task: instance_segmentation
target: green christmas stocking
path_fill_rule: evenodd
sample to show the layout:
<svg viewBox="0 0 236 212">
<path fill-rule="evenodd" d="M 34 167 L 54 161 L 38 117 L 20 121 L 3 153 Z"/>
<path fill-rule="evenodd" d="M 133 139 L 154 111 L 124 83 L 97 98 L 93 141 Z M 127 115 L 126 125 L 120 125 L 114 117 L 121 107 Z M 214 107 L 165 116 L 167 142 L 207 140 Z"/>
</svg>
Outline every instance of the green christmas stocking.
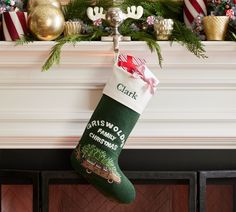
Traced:
<svg viewBox="0 0 236 212">
<path fill-rule="evenodd" d="M 133 185 L 123 173 L 118 164 L 118 158 L 127 138 L 135 125 L 140 115 L 155 92 L 158 81 L 146 66 L 138 60 L 130 56 L 120 56 L 119 61 L 115 64 L 112 76 L 104 88 L 103 95 L 90 120 L 81 138 L 79 143 L 71 155 L 72 166 L 77 172 L 81 174 L 93 185 L 107 197 L 121 203 L 131 203 L 135 198 L 135 190 Z"/>
</svg>

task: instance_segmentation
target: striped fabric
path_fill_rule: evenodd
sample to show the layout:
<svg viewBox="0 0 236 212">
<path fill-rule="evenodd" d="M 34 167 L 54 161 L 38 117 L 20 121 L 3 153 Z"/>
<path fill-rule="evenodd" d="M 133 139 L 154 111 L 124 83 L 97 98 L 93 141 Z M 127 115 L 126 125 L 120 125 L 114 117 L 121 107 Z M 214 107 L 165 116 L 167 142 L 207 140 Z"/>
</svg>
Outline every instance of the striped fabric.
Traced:
<svg viewBox="0 0 236 212">
<path fill-rule="evenodd" d="M 14 41 L 18 39 L 23 35 L 27 33 L 27 13 L 25 12 L 4 12 L 2 18 L 3 16 L 3 33 L 6 41 Z"/>
<path fill-rule="evenodd" d="M 205 16 L 207 15 L 207 0 L 184 0 L 184 8 L 183 12 L 185 25 L 189 28 L 192 28 L 192 24 L 197 16 L 201 14 Z"/>
<path fill-rule="evenodd" d="M 120 54 L 118 58 L 118 66 L 122 67 L 124 70 L 130 72 L 128 73 L 132 73 L 135 70 L 131 70 L 135 67 L 141 66 L 147 63 L 146 62 L 144 59 L 137 58 L 129 55 Z"/>
</svg>

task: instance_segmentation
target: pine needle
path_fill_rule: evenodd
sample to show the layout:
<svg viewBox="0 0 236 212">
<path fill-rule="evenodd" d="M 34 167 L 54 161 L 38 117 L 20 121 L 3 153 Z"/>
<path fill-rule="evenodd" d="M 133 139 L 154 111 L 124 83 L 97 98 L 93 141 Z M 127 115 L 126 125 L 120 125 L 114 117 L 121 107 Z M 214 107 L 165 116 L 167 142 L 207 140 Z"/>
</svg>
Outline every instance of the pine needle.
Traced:
<svg viewBox="0 0 236 212">
<path fill-rule="evenodd" d="M 236 37 L 235 33 L 232 33 L 232 35 L 235 41 L 236 41 Z"/>
<path fill-rule="evenodd" d="M 225 40 L 230 41 L 236 41 L 236 36 L 235 32 L 228 29 L 228 31 L 227 31 Z"/>
<path fill-rule="evenodd" d="M 66 20 L 71 20 L 78 19 L 85 20 L 87 19 L 87 15 L 86 12 L 88 7 L 90 6 L 89 1 L 77 0 L 71 0 L 67 5 L 63 7 L 63 11 L 65 19 Z"/>
<path fill-rule="evenodd" d="M 146 42 L 151 52 L 154 52 L 155 51 L 158 57 L 158 62 L 161 68 L 162 68 L 162 64 L 163 58 L 161 53 L 161 49 L 155 38 L 151 35 L 147 33 L 143 32 L 134 32 L 136 33 L 132 33 L 131 36 L 134 39 L 132 40 L 144 41 Z"/>
<path fill-rule="evenodd" d="M 35 41 L 35 39 L 31 36 L 27 35 L 23 35 L 21 38 L 15 41 L 15 45 L 17 46 L 27 44 Z"/>
<path fill-rule="evenodd" d="M 202 44 L 200 39 L 189 29 L 182 23 L 178 21 L 175 21 L 174 25 L 174 29 L 172 33 L 172 41 L 175 41 L 179 43 L 183 46 L 184 46 L 191 52 L 195 55 L 200 58 L 207 58 L 206 54 L 205 53 L 204 45 Z"/>
<path fill-rule="evenodd" d="M 98 28 L 96 28 L 92 34 L 88 35 L 82 35 L 76 34 L 78 35 L 72 35 L 64 37 L 56 41 L 56 44 L 53 46 L 48 58 L 42 67 L 42 72 L 47 71 L 55 64 L 60 64 L 61 52 L 62 47 L 67 43 L 71 43 L 75 46 L 76 42 L 85 41 L 89 41 L 96 40 L 101 37 L 101 35 L 105 34 Z"/>
<path fill-rule="evenodd" d="M 102 7 L 106 10 L 111 7 L 113 6 L 113 1 L 111 0 L 97 0 L 96 6 L 101 7 Z"/>
<path fill-rule="evenodd" d="M 157 9 L 156 9 L 156 13 L 161 13 L 160 15 L 165 18 L 178 19 L 179 19 L 180 15 L 182 18 L 183 4 L 183 3 L 178 1 L 168 0 L 160 0 L 155 3 L 159 5 L 158 11 Z M 154 6 L 154 8 L 157 8 L 157 7 Z"/>
<path fill-rule="evenodd" d="M 233 23 L 235 22 L 230 22 L 228 26 L 228 30 L 227 31 L 225 40 L 232 41 L 236 41 L 236 33 L 235 35 L 236 32 L 234 24 Z"/>
<path fill-rule="evenodd" d="M 55 42 L 57 43 L 53 46 L 48 58 L 42 67 L 42 72 L 47 71 L 55 64 L 60 64 L 61 52 L 61 50 L 64 44 L 68 43 L 72 43 L 74 44 L 81 39 L 80 36 L 81 35 L 71 35 L 73 36 L 68 36 L 60 39 Z"/>
<path fill-rule="evenodd" d="M 67 5 L 63 7 L 63 11 L 65 19 L 65 20 L 69 20 L 80 19 L 86 22 L 86 21 L 90 20 L 87 17 L 87 8 L 92 6 L 93 7 L 95 6 L 102 7 L 106 10 L 110 7 L 112 7 L 113 2 L 109 0 L 99 0 L 96 5 L 91 5 L 92 0 L 71 0 Z"/>
<path fill-rule="evenodd" d="M 180 1 L 167 0 L 149 1 L 129 0 L 125 0 L 123 4 L 122 3 L 122 8 L 125 12 L 126 10 L 126 8 L 133 5 L 138 6 L 138 5 L 143 6 L 144 10 L 144 17 L 151 16 L 161 16 L 165 18 L 167 18 L 178 19 L 181 15 L 182 17 L 183 3 L 179 2 Z"/>
</svg>

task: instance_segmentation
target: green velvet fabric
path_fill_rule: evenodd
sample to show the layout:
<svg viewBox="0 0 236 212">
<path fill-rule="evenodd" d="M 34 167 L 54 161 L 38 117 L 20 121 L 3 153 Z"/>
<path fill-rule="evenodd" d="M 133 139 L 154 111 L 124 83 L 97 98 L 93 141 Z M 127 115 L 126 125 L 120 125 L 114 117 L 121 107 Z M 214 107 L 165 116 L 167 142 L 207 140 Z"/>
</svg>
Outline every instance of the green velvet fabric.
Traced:
<svg viewBox="0 0 236 212">
<path fill-rule="evenodd" d="M 118 158 L 125 142 L 137 121 L 140 115 L 134 111 L 122 104 L 105 95 L 103 95 L 88 124 L 77 146 L 71 156 L 72 167 L 80 174 L 86 178 L 88 182 L 93 185 L 107 197 L 120 203 L 131 203 L 135 198 L 135 190 L 132 184 L 119 168 L 118 162 Z"/>
</svg>

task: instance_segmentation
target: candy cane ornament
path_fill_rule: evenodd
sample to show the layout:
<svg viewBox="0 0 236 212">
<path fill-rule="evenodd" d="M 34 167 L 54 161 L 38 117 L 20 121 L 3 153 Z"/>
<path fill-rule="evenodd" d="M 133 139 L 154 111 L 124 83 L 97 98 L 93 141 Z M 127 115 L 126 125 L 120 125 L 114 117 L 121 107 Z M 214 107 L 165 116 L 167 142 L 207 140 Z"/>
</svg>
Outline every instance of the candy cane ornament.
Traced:
<svg viewBox="0 0 236 212">
<path fill-rule="evenodd" d="M 27 26 L 27 13 L 25 12 L 4 12 L 2 18 L 3 16 L 3 30 L 4 36 L 6 41 L 14 41 L 18 39 L 25 34 L 27 34 L 28 31 Z"/>
<path fill-rule="evenodd" d="M 183 13 L 185 25 L 189 28 L 192 28 L 192 23 L 193 25 L 194 20 L 198 15 L 202 15 L 206 16 L 207 14 L 207 0 L 184 0 L 184 6 Z"/>
</svg>

